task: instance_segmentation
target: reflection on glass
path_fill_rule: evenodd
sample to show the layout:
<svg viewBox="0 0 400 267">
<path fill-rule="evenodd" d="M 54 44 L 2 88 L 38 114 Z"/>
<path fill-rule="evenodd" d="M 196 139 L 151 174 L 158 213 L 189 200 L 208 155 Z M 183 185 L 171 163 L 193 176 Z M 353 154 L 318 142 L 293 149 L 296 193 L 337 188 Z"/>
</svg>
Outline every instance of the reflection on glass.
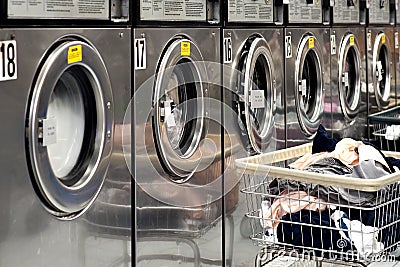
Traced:
<svg viewBox="0 0 400 267">
<path fill-rule="evenodd" d="M 67 70 L 60 78 L 55 87 L 50 99 L 50 101 L 47 112 L 47 118 L 54 118 L 56 121 L 56 133 L 57 139 L 56 143 L 47 146 L 47 150 L 52 169 L 55 175 L 60 178 L 66 177 L 73 169 L 78 162 L 79 156 L 81 152 L 84 137 L 85 125 L 85 112 L 84 101 L 80 82 L 72 72 Z"/>
</svg>

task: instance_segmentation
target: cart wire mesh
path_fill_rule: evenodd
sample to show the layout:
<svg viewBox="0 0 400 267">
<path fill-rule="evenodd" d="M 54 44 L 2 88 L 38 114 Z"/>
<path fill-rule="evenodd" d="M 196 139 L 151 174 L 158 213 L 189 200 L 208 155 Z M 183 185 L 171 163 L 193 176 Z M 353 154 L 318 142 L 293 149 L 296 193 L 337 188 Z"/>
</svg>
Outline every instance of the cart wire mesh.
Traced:
<svg viewBox="0 0 400 267">
<path fill-rule="evenodd" d="M 331 262 L 352 262 L 365 264 L 370 262 L 384 260 L 395 260 L 397 247 L 400 239 L 400 217 L 398 213 L 400 206 L 400 173 L 394 173 L 375 179 L 364 179 L 347 177 L 336 175 L 309 172 L 286 168 L 287 165 L 306 153 L 311 153 L 312 143 L 261 155 L 236 160 L 237 170 L 244 180 L 245 186 L 241 193 L 246 194 L 248 209 L 246 216 L 250 219 L 253 243 L 267 251 L 299 258 Z M 385 152 L 386 156 L 400 158 L 400 153 L 392 152 Z"/>
<path fill-rule="evenodd" d="M 369 122 L 371 126 L 372 135 L 370 141 L 376 145 L 380 148 L 384 150 L 395 151 L 399 151 L 400 147 L 400 106 L 383 111 L 373 114 L 368 116 Z"/>
</svg>

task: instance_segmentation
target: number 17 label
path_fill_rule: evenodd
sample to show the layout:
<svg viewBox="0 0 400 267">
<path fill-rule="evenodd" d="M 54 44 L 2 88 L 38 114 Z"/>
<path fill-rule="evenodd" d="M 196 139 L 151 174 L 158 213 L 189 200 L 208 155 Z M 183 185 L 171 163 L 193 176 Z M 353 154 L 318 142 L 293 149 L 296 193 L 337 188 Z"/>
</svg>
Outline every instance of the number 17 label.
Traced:
<svg viewBox="0 0 400 267">
<path fill-rule="evenodd" d="M 17 79 L 17 49 L 16 42 L 17 41 L 14 40 L 10 41 L 0 41 L 0 81 L 12 80 Z"/>
</svg>

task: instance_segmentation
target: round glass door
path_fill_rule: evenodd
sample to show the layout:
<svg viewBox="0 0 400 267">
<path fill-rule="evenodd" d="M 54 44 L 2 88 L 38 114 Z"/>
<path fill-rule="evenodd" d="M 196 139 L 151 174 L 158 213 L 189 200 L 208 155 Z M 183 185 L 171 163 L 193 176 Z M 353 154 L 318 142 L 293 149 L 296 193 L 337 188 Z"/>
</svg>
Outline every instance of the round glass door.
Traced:
<svg viewBox="0 0 400 267">
<path fill-rule="evenodd" d="M 204 121 L 205 113 L 205 101 L 206 91 L 203 85 L 205 70 L 201 62 L 202 58 L 200 51 L 195 43 L 185 38 L 176 38 L 167 48 L 160 62 L 155 83 L 153 100 L 154 108 L 154 119 L 153 117 L 156 144 L 160 159 L 163 166 L 166 171 L 174 181 L 179 182 L 187 181 L 196 170 L 201 160 L 201 154 L 198 149 L 201 140 L 205 133 L 205 125 Z M 189 51 L 183 55 L 181 49 L 186 46 L 189 47 Z"/>
<path fill-rule="evenodd" d="M 112 145 L 111 141 L 113 122 L 111 86 L 106 68 L 100 55 L 92 46 L 80 41 L 74 41 L 68 40 L 58 42 L 48 53 L 34 83 L 28 109 L 27 120 L 27 152 L 28 164 L 31 170 L 33 184 L 44 206 L 54 215 L 67 219 L 75 217 L 83 213 L 91 204 L 101 189 L 109 162 Z"/>
<path fill-rule="evenodd" d="M 361 80 L 360 73 L 361 65 L 359 49 L 357 42 L 353 34 L 348 33 L 344 37 L 341 43 L 339 53 L 339 69 L 339 84 L 338 82 L 340 103 L 345 118 L 350 121 L 354 119 L 357 115 L 360 103 L 361 89 Z"/>
<path fill-rule="evenodd" d="M 376 103 L 379 108 L 385 108 L 389 104 L 390 90 L 390 79 L 391 81 L 390 64 L 391 61 L 390 56 L 390 49 L 387 45 L 387 36 L 383 33 L 379 33 L 376 37 L 373 49 L 373 59 L 372 72 Z"/>
<path fill-rule="evenodd" d="M 307 137 L 311 137 L 316 133 L 322 117 L 323 109 L 323 77 L 322 72 L 323 68 L 322 55 L 322 49 L 316 37 L 312 35 L 305 35 L 302 39 L 300 43 L 295 65 L 295 83 L 297 86 L 295 89 L 296 98 L 295 96 L 298 120 L 301 128 Z"/>
<path fill-rule="evenodd" d="M 267 150 L 271 141 L 273 130 L 273 120 L 275 112 L 275 94 L 274 69 L 271 51 L 268 44 L 264 38 L 258 37 L 253 37 L 248 39 L 242 52 L 241 66 L 239 66 L 241 73 L 238 83 L 239 85 L 239 94 L 244 102 L 239 105 L 239 112 L 243 125 L 245 125 L 246 133 L 251 150 L 261 153 Z M 243 113 L 240 109 L 243 109 Z"/>
</svg>

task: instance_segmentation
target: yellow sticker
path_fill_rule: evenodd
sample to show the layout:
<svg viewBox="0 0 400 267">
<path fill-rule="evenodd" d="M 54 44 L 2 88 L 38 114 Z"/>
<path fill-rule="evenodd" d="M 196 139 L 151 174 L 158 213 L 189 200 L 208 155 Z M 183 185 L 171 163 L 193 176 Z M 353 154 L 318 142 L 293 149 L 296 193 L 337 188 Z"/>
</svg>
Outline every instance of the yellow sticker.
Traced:
<svg viewBox="0 0 400 267">
<path fill-rule="evenodd" d="M 68 64 L 76 63 L 77 62 L 81 62 L 82 60 L 82 46 L 80 45 L 76 45 L 68 48 Z"/>
<path fill-rule="evenodd" d="M 386 38 L 385 37 L 387 36 L 383 35 L 382 36 L 382 44 L 385 44 L 385 40 Z"/>
<path fill-rule="evenodd" d="M 350 40 L 350 45 L 353 46 L 354 44 L 354 36 L 350 36 L 349 42 Z"/>
<path fill-rule="evenodd" d="M 314 38 L 312 37 L 310 37 L 308 41 L 309 49 L 315 48 L 314 47 Z"/>
<path fill-rule="evenodd" d="M 181 56 L 190 56 L 190 42 L 181 42 Z"/>
</svg>

